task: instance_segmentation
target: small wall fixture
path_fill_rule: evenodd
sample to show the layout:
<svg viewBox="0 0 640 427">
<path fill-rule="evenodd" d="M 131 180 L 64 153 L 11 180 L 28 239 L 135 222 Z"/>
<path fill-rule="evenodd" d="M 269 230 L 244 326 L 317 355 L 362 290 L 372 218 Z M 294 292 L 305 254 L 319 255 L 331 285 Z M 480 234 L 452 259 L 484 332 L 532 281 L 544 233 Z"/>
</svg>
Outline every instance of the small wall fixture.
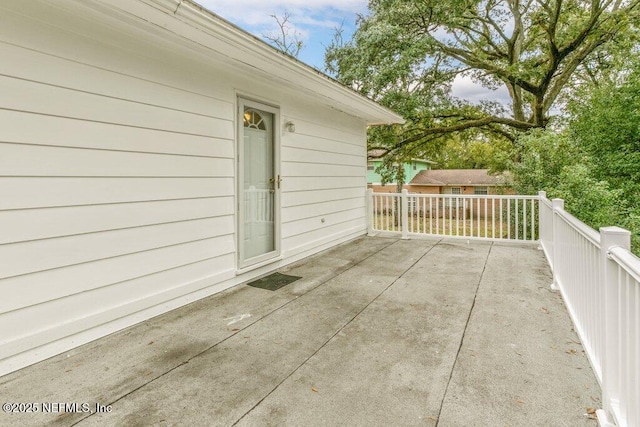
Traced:
<svg viewBox="0 0 640 427">
<path fill-rule="evenodd" d="M 295 129 L 295 124 L 291 121 L 289 121 L 285 123 L 285 127 L 286 131 L 291 133 L 295 133 L 296 127 Z"/>
</svg>

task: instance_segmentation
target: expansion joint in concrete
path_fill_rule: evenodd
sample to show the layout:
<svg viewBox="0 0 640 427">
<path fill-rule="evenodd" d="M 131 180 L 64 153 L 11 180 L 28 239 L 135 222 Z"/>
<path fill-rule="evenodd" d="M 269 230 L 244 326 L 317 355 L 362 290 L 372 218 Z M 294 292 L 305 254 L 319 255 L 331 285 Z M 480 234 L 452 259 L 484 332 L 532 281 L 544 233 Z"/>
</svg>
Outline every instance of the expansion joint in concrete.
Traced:
<svg viewBox="0 0 640 427">
<path fill-rule="evenodd" d="M 464 328 L 458 347 L 454 361 L 451 368 L 445 389 L 438 412 L 436 422 L 436 427 L 439 425 L 440 417 L 449 388 L 463 345 L 467 331 L 475 306 L 479 290 L 487 265 L 493 247 L 493 243 L 492 241 L 487 253 L 481 273 L 477 283 L 472 303 L 465 324 Z"/>
</svg>

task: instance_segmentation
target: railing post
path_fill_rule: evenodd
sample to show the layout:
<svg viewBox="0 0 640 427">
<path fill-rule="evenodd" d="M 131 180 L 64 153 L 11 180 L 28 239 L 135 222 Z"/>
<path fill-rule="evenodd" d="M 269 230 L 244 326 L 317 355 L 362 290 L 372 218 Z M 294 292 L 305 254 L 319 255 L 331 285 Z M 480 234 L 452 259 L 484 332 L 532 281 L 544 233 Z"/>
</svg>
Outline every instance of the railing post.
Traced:
<svg viewBox="0 0 640 427">
<path fill-rule="evenodd" d="M 620 391 L 620 385 L 618 379 L 620 369 L 618 356 L 620 349 L 620 342 L 617 329 L 619 312 L 618 302 L 619 298 L 619 289 L 617 269 L 613 262 L 609 260 L 609 252 L 612 247 L 621 247 L 630 251 L 630 243 L 631 233 L 627 230 L 617 227 L 601 227 L 600 232 L 600 254 L 602 269 L 601 285 L 604 293 L 604 349 L 602 359 L 602 393 L 603 411 L 598 411 L 598 418 L 600 426 L 614 425 L 612 417 L 614 407 L 617 403 L 616 393 Z"/>
<path fill-rule="evenodd" d="M 401 219 L 402 235 L 402 239 L 408 239 L 408 189 L 403 189 L 400 196 L 401 198 Z"/>
<path fill-rule="evenodd" d="M 542 210 L 543 212 L 542 206 L 543 202 L 541 201 L 546 198 L 546 191 L 538 191 L 538 246 L 538 250 L 543 250 L 542 241 L 543 231 Z"/>
<path fill-rule="evenodd" d="M 552 215 L 552 236 L 553 258 L 552 275 L 553 273 L 553 281 L 551 285 L 551 289 L 555 291 L 560 290 L 557 276 L 559 257 L 560 253 L 559 248 L 559 242 L 557 220 L 558 222 L 557 215 L 558 217 L 557 211 L 564 210 L 564 199 L 554 198 L 552 201 L 552 206 L 553 210 Z"/>
<path fill-rule="evenodd" d="M 373 225 L 373 220 L 375 213 L 373 210 L 373 189 L 369 188 L 366 192 L 365 202 L 366 216 L 367 236 L 374 236 Z"/>
</svg>

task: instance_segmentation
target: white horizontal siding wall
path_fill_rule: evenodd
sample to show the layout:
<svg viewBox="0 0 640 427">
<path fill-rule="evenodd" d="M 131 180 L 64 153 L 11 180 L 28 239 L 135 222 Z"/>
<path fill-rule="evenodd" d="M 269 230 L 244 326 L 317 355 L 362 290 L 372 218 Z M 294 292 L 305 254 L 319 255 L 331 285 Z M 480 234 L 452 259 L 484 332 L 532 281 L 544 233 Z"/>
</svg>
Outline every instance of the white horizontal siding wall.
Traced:
<svg viewBox="0 0 640 427">
<path fill-rule="evenodd" d="M 203 71 L 195 67 L 192 78 L 187 80 L 159 47 L 144 45 L 144 39 L 100 24 L 70 17 L 50 3 L 8 1 L 0 5 L 0 80 L 0 293 L 0 374 L 172 307 L 158 306 L 235 277 L 234 148 L 234 99 L 213 77 L 204 85 Z"/>
<path fill-rule="evenodd" d="M 76 2 L 3 1 L 0 5 L 0 164 L 0 296 L 0 375 L 246 280 L 365 232 L 364 194 L 366 154 L 364 121 L 314 104 L 295 91 L 279 88 L 259 77 L 220 68 L 225 59 L 204 58 L 180 46 L 181 41 L 160 42 L 138 28 L 104 17 Z M 282 211 L 282 260 L 244 275 L 237 275 L 236 233 L 235 125 L 236 99 L 239 94 L 280 107 L 283 120 L 295 121 L 296 133 L 281 133 Z"/>
<path fill-rule="evenodd" d="M 363 234 L 366 228 L 364 190 L 366 183 L 366 167 L 365 126 L 358 120 L 335 111 L 322 114 L 301 107 L 291 119 L 297 127 L 294 134 L 285 134 L 282 139 L 282 234 L 284 251 L 291 252 L 310 249 L 347 236 L 351 237 Z M 317 113 L 303 116 L 302 112 Z"/>
</svg>

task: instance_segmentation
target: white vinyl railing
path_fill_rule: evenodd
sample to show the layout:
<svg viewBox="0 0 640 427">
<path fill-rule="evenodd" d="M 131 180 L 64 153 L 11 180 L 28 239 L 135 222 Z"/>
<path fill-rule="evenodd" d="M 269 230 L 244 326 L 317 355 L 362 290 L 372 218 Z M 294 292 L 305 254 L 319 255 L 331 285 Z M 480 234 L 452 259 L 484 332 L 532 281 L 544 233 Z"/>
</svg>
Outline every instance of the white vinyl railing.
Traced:
<svg viewBox="0 0 640 427">
<path fill-rule="evenodd" d="M 564 203 L 562 199 L 547 200 L 545 192 L 540 192 L 540 244 L 553 270 L 553 288 L 560 291 L 602 390 L 603 409 L 597 411 L 599 426 L 640 426 L 640 259 L 630 252 L 630 232 L 618 227 L 602 227 L 598 233 L 564 210 Z"/>
<path fill-rule="evenodd" d="M 537 241 L 544 252 L 553 273 L 552 288 L 560 291 L 568 311 L 602 390 L 603 409 L 597 410 L 599 426 L 640 426 L 640 259 L 630 252 L 630 232 L 618 227 L 604 227 L 597 232 L 566 211 L 562 199 L 548 200 L 545 192 L 541 191 L 537 196 L 486 196 L 409 194 L 405 189 L 402 193 L 375 193 L 367 190 L 368 230 L 370 234 L 385 233 L 401 234 L 403 238 L 419 235 L 447 236 L 489 240 Z"/>
<path fill-rule="evenodd" d="M 614 238 L 611 246 L 607 246 L 604 273 L 607 290 L 605 294 L 606 315 L 605 343 L 606 349 L 603 366 L 602 388 L 605 413 L 602 418 L 611 413 L 613 422 L 620 426 L 640 426 L 640 259 L 631 254 L 625 247 L 616 245 Z"/>
<path fill-rule="evenodd" d="M 604 300 L 604 288 L 601 284 L 602 268 L 600 244 L 600 234 L 595 231 L 564 210 L 563 205 L 559 200 L 554 200 L 555 206 L 553 211 L 551 244 L 552 252 L 550 256 L 554 280 L 552 286 L 555 290 L 560 290 L 577 332 L 581 339 L 597 378 L 601 381 L 602 355 L 604 351 L 604 326 L 603 311 L 601 305 Z"/>
<path fill-rule="evenodd" d="M 605 363 L 603 367 L 603 399 L 605 407 L 619 426 L 640 426 L 640 260 L 622 247 L 614 246 L 607 252 L 608 256 L 605 262 L 604 273 L 611 288 L 606 297 L 607 312 L 606 347 Z"/>
<path fill-rule="evenodd" d="M 410 235 L 430 235 L 497 240 L 517 240 L 534 242 L 538 240 L 538 196 L 496 195 L 409 194 L 405 189 L 402 193 L 375 193 L 369 189 L 368 193 L 369 215 L 369 233 L 383 232 L 400 233 L 406 238 Z"/>
</svg>

